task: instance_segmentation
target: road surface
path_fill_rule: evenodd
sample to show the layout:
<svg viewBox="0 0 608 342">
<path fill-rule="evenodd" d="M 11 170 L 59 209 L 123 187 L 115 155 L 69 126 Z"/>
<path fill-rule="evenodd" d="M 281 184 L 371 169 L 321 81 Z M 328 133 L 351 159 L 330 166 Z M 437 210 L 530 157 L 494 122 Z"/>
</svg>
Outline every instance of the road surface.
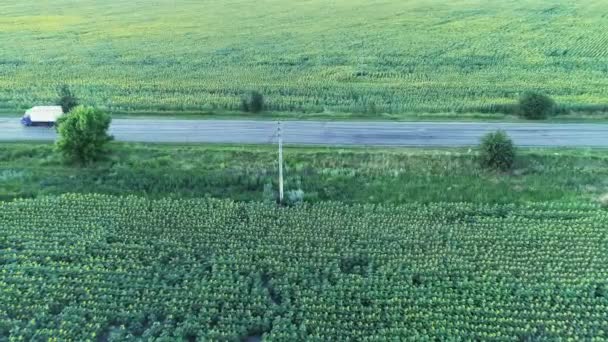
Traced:
<svg viewBox="0 0 608 342">
<path fill-rule="evenodd" d="M 445 123 L 419 122 L 330 122 L 308 121 L 286 121 L 282 123 L 284 142 L 289 144 L 392 146 L 468 146 L 477 144 L 482 134 L 499 129 L 505 130 L 518 146 L 585 147 L 608 147 L 608 125 L 598 124 L 555 124 L 533 123 Z M 272 121 L 222 120 L 130 119 L 114 119 L 109 132 L 119 141 L 141 142 L 196 143 L 240 143 L 263 144 L 275 141 L 277 123 Z M 46 141 L 56 139 L 54 129 L 42 127 L 21 127 L 18 118 L 5 118 L 0 118 L 0 141 Z"/>
</svg>

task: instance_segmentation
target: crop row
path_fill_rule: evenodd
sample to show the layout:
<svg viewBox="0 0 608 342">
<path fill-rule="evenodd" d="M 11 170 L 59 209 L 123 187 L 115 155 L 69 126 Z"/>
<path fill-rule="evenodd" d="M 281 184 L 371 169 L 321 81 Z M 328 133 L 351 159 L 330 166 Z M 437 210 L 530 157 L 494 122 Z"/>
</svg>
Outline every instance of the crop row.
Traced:
<svg viewBox="0 0 608 342">
<path fill-rule="evenodd" d="M 605 104 L 606 92 L 602 90 L 606 71 L 595 71 L 595 66 L 570 68 L 577 62 L 570 62 L 556 68 L 523 70 L 504 67 L 500 70 L 474 70 L 466 73 L 452 66 L 441 72 L 441 76 L 435 75 L 442 67 L 428 66 L 412 73 L 386 74 L 381 71 L 362 72 L 354 68 L 339 71 L 332 68 L 312 68 L 306 72 L 276 67 L 249 68 L 244 66 L 224 69 L 221 76 L 201 70 L 197 66 L 181 67 L 154 66 L 138 69 L 128 66 L 113 65 L 107 68 L 93 65 L 83 66 L 82 72 L 73 67 L 67 78 L 55 73 L 54 69 L 64 70 L 63 65 L 25 66 L 10 70 L 0 64 L 0 73 L 5 75 L 0 85 L 0 101 L 5 108 L 21 108 L 54 101 L 59 78 L 69 84 L 84 102 L 117 111 L 173 110 L 196 111 L 239 111 L 241 99 L 254 89 L 265 94 L 267 110 L 290 112 L 342 112 L 376 114 L 381 113 L 443 112 L 484 110 L 493 106 L 515 102 L 518 95 L 529 88 L 535 88 L 555 96 L 564 106 Z M 530 80 L 530 85 L 507 81 L 513 77 Z M 48 75 L 35 81 L 36 75 Z M 188 75 L 186 80 L 178 75 Z M 585 83 L 592 79 L 593 84 Z"/>
<path fill-rule="evenodd" d="M 466 1 L 447 3 L 441 1 L 378 3 L 361 0 L 351 0 L 348 7 L 314 0 L 305 6 L 300 2 L 274 3 L 259 7 L 251 0 L 236 0 L 232 6 L 185 1 L 138 4 L 132 8 L 117 0 L 78 3 L 64 2 L 42 7 L 34 0 L 24 0 L 16 4 L 0 4 L 0 47 L 0 108 L 15 109 L 56 100 L 55 88 L 60 83 L 68 83 L 84 102 L 118 111 L 179 110 L 206 111 L 239 110 L 241 97 L 253 89 L 265 94 L 268 109 L 277 111 L 366 113 L 447 112 L 475 110 L 496 110 L 494 106 L 514 102 L 522 91 L 534 89 L 548 93 L 570 110 L 605 104 L 607 95 L 607 29 L 603 0 L 581 0 L 576 3 L 555 5 L 544 0 L 531 0 L 527 4 L 490 2 L 476 5 Z"/>
<path fill-rule="evenodd" d="M 140 198 L 93 195 L 68 195 L 27 200 L 20 200 L 0 205 L 0 337 L 21 340 L 53 338 L 57 340 L 136 339 L 234 340 L 257 336 L 276 341 L 309 340 L 419 340 L 439 338 L 510 340 L 529 337 L 589 339 L 608 338 L 608 250 L 608 213 L 593 205 L 559 204 L 509 205 L 503 206 L 460 204 L 366 205 L 348 206 L 333 202 L 282 209 L 271 205 L 214 200 L 148 200 Z"/>
</svg>

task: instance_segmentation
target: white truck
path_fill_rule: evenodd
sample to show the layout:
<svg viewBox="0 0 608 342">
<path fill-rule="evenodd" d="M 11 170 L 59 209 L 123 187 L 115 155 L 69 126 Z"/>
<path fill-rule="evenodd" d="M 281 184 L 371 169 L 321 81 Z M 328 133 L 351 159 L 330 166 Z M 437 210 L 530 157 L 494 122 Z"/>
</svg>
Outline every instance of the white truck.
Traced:
<svg viewBox="0 0 608 342">
<path fill-rule="evenodd" d="M 59 117 L 63 115 L 63 111 L 61 106 L 36 106 L 26 111 L 21 119 L 21 123 L 25 126 L 34 126 L 38 125 L 47 126 L 53 126 L 56 122 Z"/>
</svg>

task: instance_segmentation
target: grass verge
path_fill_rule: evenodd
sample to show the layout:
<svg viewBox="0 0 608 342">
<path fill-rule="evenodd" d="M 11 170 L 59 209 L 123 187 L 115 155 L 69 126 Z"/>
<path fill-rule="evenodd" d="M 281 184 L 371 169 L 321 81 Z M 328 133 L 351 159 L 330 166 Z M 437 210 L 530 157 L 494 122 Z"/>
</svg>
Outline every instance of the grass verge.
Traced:
<svg viewBox="0 0 608 342">
<path fill-rule="evenodd" d="M 602 194 L 608 186 L 608 155 L 605 150 L 575 149 L 567 150 L 521 149 L 514 171 L 506 174 L 484 171 L 477 166 L 476 152 L 468 149 L 352 148 L 345 149 L 288 147 L 285 151 L 285 190 L 302 189 L 308 202 L 332 200 L 353 203 L 462 202 L 487 203 L 518 203 L 560 200 L 590 200 Z M 166 145 L 113 143 L 113 152 L 106 160 L 87 167 L 66 166 L 53 151 L 52 145 L 43 143 L 1 143 L 0 148 L 0 199 L 28 198 L 51 194 L 72 193 L 99 193 L 117 195 L 133 194 L 157 198 L 164 197 L 207 197 L 230 198 L 243 201 L 262 200 L 269 195 L 269 188 L 276 192 L 277 168 L 276 148 L 269 146 Z"/>
<path fill-rule="evenodd" d="M 496 113 L 468 112 L 464 113 L 458 112 L 428 113 L 402 113 L 398 114 L 380 113 L 376 114 L 354 113 L 337 113 L 333 112 L 323 113 L 269 112 L 264 112 L 255 114 L 236 111 L 140 111 L 117 112 L 113 111 L 111 116 L 116 119 L 169 119 L 192 120 L 210 119 L 217 120 L 298 120 L 335 121 L 386 121 L 419 122 L 504 122 L 553 123 L 608 123 L 608 112 L 597 112 L 593 113 L 583 112 L 575 112 L 556 115 L 544 120 L 533 121 L 523 119 L 514 114 Z M 13 118 L 17 120 L 25 110 L 0 111 L 0 118 Z"/>
</svg>

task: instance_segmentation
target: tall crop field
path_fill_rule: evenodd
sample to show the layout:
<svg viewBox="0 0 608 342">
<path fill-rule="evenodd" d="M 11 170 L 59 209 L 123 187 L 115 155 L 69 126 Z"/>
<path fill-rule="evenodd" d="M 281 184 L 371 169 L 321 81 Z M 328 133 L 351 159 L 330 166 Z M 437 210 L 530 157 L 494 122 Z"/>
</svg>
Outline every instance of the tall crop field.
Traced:
<svg viewBox="0 0 608 342">
<path fill-rule="evenodd" d="M 241 98 L 249 91 L 257 90 L 265 95 L 268 109 L 281 112 L 358 113 L 373 117 L 382 113 L 495 111 L 514 101 L 521 92 L 533 89 L 552 95 L 567 110 L 597 110 L 608 104 L 608 7 L 603 0 L 529 0 L 525 1 L 433 0 L 382 1 L 378 0 L 229 0 L 94 1 L 90 0 L 23 0 L 0 2 L 0 111 L 14 111 L 20 108 L 53 101 L 57 84 L 70 84 L 83 101 L 117 111 L 211 111 L 218 113 L 238 110 Z"/>
<path fill-rule="evenodd" d="M 263 337 L 264 341 L 311 341 L 540 340 L 602 340 L 608 338 L 608 213 L 594 205 L 559 203 L 519 205 L 450 204 L 370 205 L 349 206 L 333 203 L 287 208 L 251 203 L 247 204 L 221 200 L 147 200 L 139 198 L 92 195 L 68 195 L 0 203 L 0 340 L 111 341 L 136 340 L 238 341 Z"/>
</svg>

